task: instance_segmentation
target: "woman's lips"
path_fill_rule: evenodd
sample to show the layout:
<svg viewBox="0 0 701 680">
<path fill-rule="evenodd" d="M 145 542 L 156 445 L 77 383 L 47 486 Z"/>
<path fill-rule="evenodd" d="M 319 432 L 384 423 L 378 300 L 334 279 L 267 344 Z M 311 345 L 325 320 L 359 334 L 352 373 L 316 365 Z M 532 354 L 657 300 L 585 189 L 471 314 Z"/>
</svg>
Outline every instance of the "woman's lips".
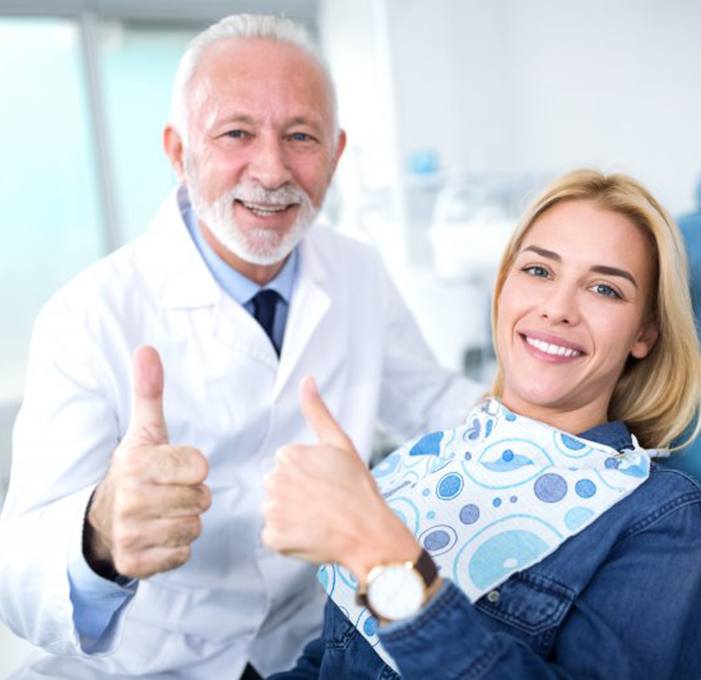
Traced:
<svg viewBox="0 0 701 680">
<path fill-rule="evenodd" d="M 538 358 L 544 360 L 552 362 L 568 362 L 576 359 L 585 354 L 582 348 L 575 344 L 548 334 L 528 332 L 524 333 L 519 333 L 529 351 Z"/>
</svg>

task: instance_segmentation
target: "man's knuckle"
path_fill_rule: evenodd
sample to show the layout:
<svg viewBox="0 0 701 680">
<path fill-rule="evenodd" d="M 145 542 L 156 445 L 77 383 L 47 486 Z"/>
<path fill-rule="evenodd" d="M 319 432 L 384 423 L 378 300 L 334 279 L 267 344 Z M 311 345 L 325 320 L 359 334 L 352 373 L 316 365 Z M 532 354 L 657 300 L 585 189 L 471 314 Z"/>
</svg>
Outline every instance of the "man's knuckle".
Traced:
<svg viewBox="0 0 701 680">
<path fill-rule="evenodd" d="M 117 526 L 114 531 L 114 535 L 113 539 L 115 548 L 123 554 L 129 554 L 131 551 L 136 541 L 136 533 L 131 529 L 121 526 Z"/>
<path fill-rule="evenodd" d="M 142 565 L 142 561 L 138 556 L 128 553 L 125 554 L 119 553 L 114 556 L 114 562 L 116 571 L 121 574 L 136 577 L 143 575 Z"/>
<path fill-rule="evenodd" d="M 210 489 L 205 485 L 201 485 L 199 488 L 199 508 L 202 513 L 209 510 L 212 504 L 212 495 Z"/>
<path fill-rule="evenodd" d="M 174 549 L 172 556 L 172 568 L 183 565 L 190 559 L 191 553 L 191 548 L 189 544 L 188 545 L 180 546 Z"/>
<path fill-rule="evenodd" d="M 209 462 L 202 452 L 197 449 L 192 449 L 193 455 L 192 454 L 193 470 L 202 481 L 207 478 L 209 470 Z"/>
<path fill-rule="evenodd" d="M 189 534 L 190 536 L 190 540 L 194 540 L 200 536 L 202 532 L 203 528 L 203 524 L 199 516 L 197 516 L 190 519 L 190 530 Z"/>
</svg>

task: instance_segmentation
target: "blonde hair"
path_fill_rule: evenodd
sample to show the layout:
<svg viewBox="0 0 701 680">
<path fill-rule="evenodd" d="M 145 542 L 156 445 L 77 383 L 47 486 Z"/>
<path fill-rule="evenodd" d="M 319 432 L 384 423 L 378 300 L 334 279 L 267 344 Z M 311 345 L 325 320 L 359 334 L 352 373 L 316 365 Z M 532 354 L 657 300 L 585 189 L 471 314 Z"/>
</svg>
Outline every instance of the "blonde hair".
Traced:
<svg viewBox="0 0 701 680">
<path fill-rule="evenodd" d="M 503 255 L 497 275 L 492 304 L 492 326 L 495 339 L 499 298 L 505 281 L 526 234 L 538 217 L 558 203 L 581 200 L 594 202 L 598 207 L 625 216 L 648 237 L 653 245 L 657 271 L 649 303 L 649 313 L 660 334 L 648 355 L 640 360 L 630 357 L 613 392 L 608 411 L 609 420 L 624 420 L 645 448 L 668 448 L 693 422 L 695 426 L 683 442 L 675 443 L 675 449 L 689 443 L 701 429 L 698 417 L 701 400 L 701 353 L 694 323 L 688 281 L 688 264 L 681 234 L 673 219 L 646 189 L 631 177 L 621 174 L 606 175 L 594 170 L 582 169 L 568 173 L 553 182 L 529 207 L 518 224 Z M 492 390 L 497 397 L 502 395 L 504 384 L 503 370 L 500 363 Z"/>
</svg>

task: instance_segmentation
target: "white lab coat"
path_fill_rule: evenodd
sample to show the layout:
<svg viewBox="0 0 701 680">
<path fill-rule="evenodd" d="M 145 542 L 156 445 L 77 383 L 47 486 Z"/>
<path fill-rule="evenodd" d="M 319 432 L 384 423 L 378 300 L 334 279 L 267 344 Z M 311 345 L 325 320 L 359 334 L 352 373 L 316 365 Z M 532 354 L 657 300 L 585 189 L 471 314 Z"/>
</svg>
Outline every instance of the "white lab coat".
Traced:
<svg viewBox="0 0 701 680">
<path fill-rule="evenodd" d="M 291 666 L 304 643 L 319 633 L 324 596 L 311 565 L 272 553 L 260 544 L 263 480 L 277 448 L 289 442 L 314 441 L 298 410 L 298 385 L 303 375 L 314 374 L 325 401 L 367 460 L 377 416 L 405 436 L 456 425 L 479 395 L 479 387 L 439 369 L 405 306 L 385 272 L 378 256 L 368 247 L 320 226 L 313 227 L 301 245 L 298 279 L 291 303 L 280 361 L 257 322 L 217 286 L 189 237 L 174 194 L 165 202 L 145 235 L 84 271 L 49 301 L 38 316 L 32 341 L 25 396 L 15 429 L 11 482 L 0 526 L 0 616 L 17 634 L 63 658 L 45 657 L 19 677 L 105 678 L 108 674 L 197 679 L 237 678 L 249 658 L 262 675 Z M 121 613 L 116 633 L 100 641 L 81 640 L 74 627 L 67 574 L 68 554 L 80 539 L 84 511 L 91 492 L 106 472 L 112 452 L 127 428 L 131 407 L 131 354 L 143 342 L 157 347 L 165 368 L 165 411 L 171 442 L 196 446 L 209 458 L 213 507 L 203 516 L 204 528 L 187 565 L 140 582 L 135 597 Z"/>
</svg>

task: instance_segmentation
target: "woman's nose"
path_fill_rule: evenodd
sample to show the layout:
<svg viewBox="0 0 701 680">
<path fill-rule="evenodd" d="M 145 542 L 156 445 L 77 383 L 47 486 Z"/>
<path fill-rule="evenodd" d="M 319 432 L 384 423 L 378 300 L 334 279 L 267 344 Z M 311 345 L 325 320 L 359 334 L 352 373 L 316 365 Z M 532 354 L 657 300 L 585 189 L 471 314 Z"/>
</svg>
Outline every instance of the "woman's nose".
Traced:
<svg viewBox="0 0 701 680">
<path fill-rule="evenodd" d="M 573 325 L 579 322 L 580 316 L 578 306 L 577 290 L 575 286 L 561 283 L 549 287 L 549 290 L 545 293 L 540 305 L 540 312 L 541 318 L 547 319 L 551 324 L 560 324 Z"/>
</svg>

